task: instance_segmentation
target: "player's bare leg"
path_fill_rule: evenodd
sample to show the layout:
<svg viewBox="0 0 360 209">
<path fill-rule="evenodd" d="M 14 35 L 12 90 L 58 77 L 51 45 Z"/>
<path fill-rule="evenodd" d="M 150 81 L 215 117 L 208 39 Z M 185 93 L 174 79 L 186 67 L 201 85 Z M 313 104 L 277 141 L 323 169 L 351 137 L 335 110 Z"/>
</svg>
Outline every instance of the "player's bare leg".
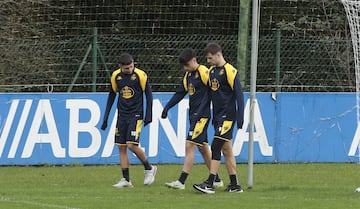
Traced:
<svg viewBox="0 0 360 209">
<path fill-rule="evenodd" d="M 236 175 L 236 163 L 235 158 L 233 154 L 232 147 L 232 142 L 230 141 L 226 141 L 228 142 L 225 142 L 222 148 L 222 152 L 224 156 L 227 169 L 229 175 Z"/>
<path fill-rule="evenodd" d="M 130 188 L 133 187 L 133 186 L 130 179 L 129 172 L 129 159 L 126 145 L 119 145 L 118 143 L 119 154 L 120 152 L 119 158 L 120 162 L 120 166 L 122 170 L 123 178 L 121 178 L 119 182 L 113 185 L 113 187 L 117 188 L 130 187 Z"/>
<path fill-rule="evenodd" d="M 211 158 L 211 152 L 209 146 L 206 144 L 202 145 L 204 146 L 198 146 L 198 149 L 199 151 L 202 155 L 205 163 L 209 170 L 210 170 Z"/>
<path fill-rule="evenodd" d="M 183 166 L 183 172 L 189 173 L 191 170 L 193 166 L 194 161 L 194 157 L 195 149 L 196 145 L 188 141 L 186 141 L 186 151 L 185 158 Z"/>
<path fill-rule="evenodd" d="M 230 141 L 226 141 L 228 142 L 225 142 L 222 148 L 222 150 L 225 160 L 226 165 L 230 180 L 230 184 L 228 186 L 225 190 L 227 192 L 243 192 L 242 188 L 241 187 L 238 182 L 236 171 L 236 163 L 235 158 L 233 154 L 232 147 L 232 142 Z"/>
<path fill-rule="evenodd" d="M 129 159 L 127 150 L 127 146 L 122 145 L 118 145 L 118 147 L 120 155 L 120 164 L 121 168 L 129 168 Z"/>
<path fill-rule="evenodd" d="M 145 175 L 144 182 L 145 185 L 149 185 L 153 183 L 155 179 L 155 176 L 157 172 L 157 166 L 152 166 L 148 161 L 143 150 L 136 144 L 128 143 L 127 146 L 138 158 L 143 164 L 144 166 L 145 171 L 144 172 Z"/>
</svg>

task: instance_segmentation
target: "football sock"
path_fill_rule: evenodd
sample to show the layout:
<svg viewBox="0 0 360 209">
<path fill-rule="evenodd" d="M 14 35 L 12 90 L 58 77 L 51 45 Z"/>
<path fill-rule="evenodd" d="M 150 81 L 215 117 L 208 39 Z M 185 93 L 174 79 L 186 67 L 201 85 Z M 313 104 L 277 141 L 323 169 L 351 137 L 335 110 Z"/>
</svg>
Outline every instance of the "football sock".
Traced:
<svg viewBox="0 0 360 209">
<path fill-rule="evenodd" d="M 220 182 L 221 180 L 219 174 L 216 174 L 215 179 L 216 182 Z"/>
<path fill-rule="evenodd" d="M 145 160 L 145 161 L 141 163 L 144 165 L 144 169 L 147 170 L 151 170 L 152 168 L 153 167 L 149 164 L 148 160 Z"/>
<path fill-rule="evenodd" d="M 130 181 L 129 174 L 129 168 L 122 168 L 122 173 L 124 178 L 129 182 Z"/>
<path fill-rule="evenodd" d="M 213 185 L 215 178 L 216 175 L 215 174 L 211 174 L 210 172 L 210 174 L 207 181 L 209 185 L 213 187 Z"/>
<path fill-rule="evenodd" d="M 238 184 L 237 175 L 235 174 L 231 174 L 233 175 L 229 175 L 230 179 L 230 184 L 233 185 L 237 185 Z"/>
<path fill-rule="evenodd" d="M 188 178 L 188 173 L 187 173 L 183 171 L 182 172 L 178 180 L 183 184 L 185 183 L 187 176 Z"/>
</svg>

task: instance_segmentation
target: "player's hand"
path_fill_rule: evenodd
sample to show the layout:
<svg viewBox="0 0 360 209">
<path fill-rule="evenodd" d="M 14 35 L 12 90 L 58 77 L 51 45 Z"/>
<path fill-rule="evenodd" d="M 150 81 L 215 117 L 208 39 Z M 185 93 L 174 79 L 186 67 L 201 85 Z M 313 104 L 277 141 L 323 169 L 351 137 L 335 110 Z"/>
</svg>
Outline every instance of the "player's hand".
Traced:
<svg viewBox="0 0 360 209">
<path fill-rule="evenodd" d="M 161 118 L 165 119 L 167 116 L 167 111 L 165 109 L 162 111 Z"/>
<path fill-rule="evenodd" d="M 153 121 L 145 119 L 144 122 L 144 127 L 151 123 Z"/>
<path fill-rule="evenodd" d="M 103 121 L 103 123 L 101 127 L 102 130 L 105 130 L 107 127 L 107 121 Z"/>
</svg>

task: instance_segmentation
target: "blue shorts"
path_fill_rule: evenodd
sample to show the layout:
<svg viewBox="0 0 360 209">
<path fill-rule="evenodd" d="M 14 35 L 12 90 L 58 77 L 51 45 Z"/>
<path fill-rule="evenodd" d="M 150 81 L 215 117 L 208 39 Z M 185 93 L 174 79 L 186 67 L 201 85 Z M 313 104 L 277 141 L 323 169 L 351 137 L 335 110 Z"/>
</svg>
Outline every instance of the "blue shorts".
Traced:
<svg viewBox="0 0 360 209">
<path fill-rule="evenodd" d="M 140 116 L 138 117 L 118 117 L 117 122 L 115 133 L 115 143 L 121 145 L 126 145 L 127 143 L 138 144 L 139 144 L 139 139 L 143 121 L 141 117 Z"/>
<path fill-rule="evenodd" d="M 209 120 L 208 118 L 200 118 L 200 120 L 190 120 L 190 126 L 187 138 L 187 141 L 191 142 L 197 145 L 201 146 L 208 143 L 207 128 L 208 128 Z"/>
<path fill-rule="evenodd" d="M 215 133 L 214 134 L 214 138 L 216 138 L 227 141 L 231 141 L 233 136 L 233 133 L 234 121 L 226 120 L 222 121 L 218 121 L 214 122 L 214 129 Z"/>
</svg>

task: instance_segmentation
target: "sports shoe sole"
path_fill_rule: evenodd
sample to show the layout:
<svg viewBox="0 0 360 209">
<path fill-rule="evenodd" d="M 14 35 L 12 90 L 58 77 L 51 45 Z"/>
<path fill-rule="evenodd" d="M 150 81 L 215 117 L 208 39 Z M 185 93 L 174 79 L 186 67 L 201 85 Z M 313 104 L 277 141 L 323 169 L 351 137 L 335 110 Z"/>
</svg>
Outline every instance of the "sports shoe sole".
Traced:
<svg viewBox="0 0 360 209">
<path fill-rule="evenodd" d="M 233 193 L 241 193 L 245 192 L 241 189 L 242 190 L 234 190 L 226 191 L 224 192 Z"/>
<path fill-rule="evenodd" d="M 213 190 L 207 190 L 202 188 L 197 185 L 193 185 L 193 189 L 194 188 L 199 191 L 203 193 L 209 194 L 213 194 L 216 192 Z"/>
<path fill-rule="evenodd" d="M 185 188 L 185 186 L 181 187 L 179 187 L 171 185 L 171 183 L 165 183 L 165 185 L 169 188 L 180 190 L 184 190 Z"/>
</svg>

